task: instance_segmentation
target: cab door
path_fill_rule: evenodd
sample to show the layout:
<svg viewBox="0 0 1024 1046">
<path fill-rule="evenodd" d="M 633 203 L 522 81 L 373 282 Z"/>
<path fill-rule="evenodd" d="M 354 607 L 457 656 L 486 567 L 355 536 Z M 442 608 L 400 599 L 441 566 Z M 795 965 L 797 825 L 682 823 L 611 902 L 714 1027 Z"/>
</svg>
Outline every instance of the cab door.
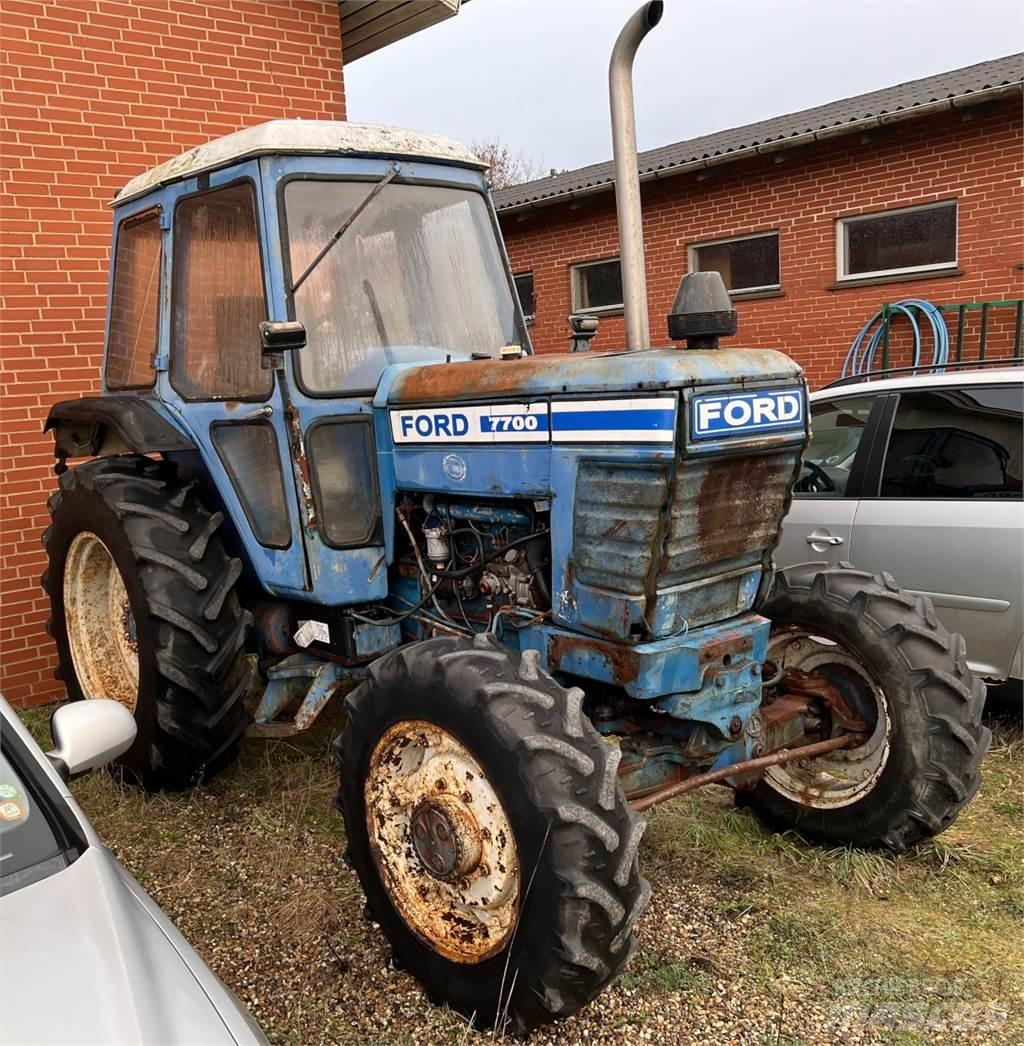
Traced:
<svg viewBox="0 0 1024 1046">
<path fill-rule="evenodd" d="M 812 437 L 804 456 L 802 471 L 795 487 L 792 505 L 784 523 L 775 559 L 780 568 L 807 561 L 824 561 L 834 566 L 853 557 L 854 526 L 859 504 L 859 493 L 882 397 L 875 395 L 856 395 L 816 401 L 811 404 Z"/>
<path fill-rule="evenodd" d="M 260 193 L 258 164 L 254 161 L 182 181 L 166 192 L 171 213 L 170 307 L 164 321 L 169 352 L 161 361 L 161 398 L 199 446 L 205 469 L 226 512 L 230 514 L 254 573 L 269 592 L 292 596 L 309 590 L 303 543 L 298 538 L 298 508 L 291 473 L 282 390 L 273 373 L 261 366 L 260 323 L 271 316 L 272 287 L 263 261 L 265 220 Z"/>
</svg>

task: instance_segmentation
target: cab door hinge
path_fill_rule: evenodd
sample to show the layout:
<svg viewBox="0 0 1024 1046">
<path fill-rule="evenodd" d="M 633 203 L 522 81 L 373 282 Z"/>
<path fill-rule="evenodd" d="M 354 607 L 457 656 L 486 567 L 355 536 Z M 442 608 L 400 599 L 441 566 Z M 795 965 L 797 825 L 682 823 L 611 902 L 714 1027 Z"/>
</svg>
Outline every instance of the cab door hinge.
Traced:
<svg viewBox="0 0 1024 1046">
<path fill-rule="evenodd" d="M 169 362 L 169 355 L 165 352 L 156 352 L 151 359 L 151 365 L 154 371 L 160 372 L 164 372 L 168 370 Z"/>
</svg>

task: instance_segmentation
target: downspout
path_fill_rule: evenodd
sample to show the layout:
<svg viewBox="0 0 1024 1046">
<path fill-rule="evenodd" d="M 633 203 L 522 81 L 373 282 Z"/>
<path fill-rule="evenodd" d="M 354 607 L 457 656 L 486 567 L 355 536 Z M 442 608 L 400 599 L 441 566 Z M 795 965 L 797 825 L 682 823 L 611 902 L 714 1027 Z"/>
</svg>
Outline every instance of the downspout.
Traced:
<svg viewBox="0 0 1024 1046">
<path fill-rule="evenodd" d="M 632 72 L 634 58 L 641 41 L 662 18 L 664 0 L 651 0 L 633 14 L 620 32 L 612 51 L 609 67 L 609 84 L 616 200 L 627 349 L 632 350 L 648 349 L 650 345 L 640 187 L 638 167 Z"/>
</svg>

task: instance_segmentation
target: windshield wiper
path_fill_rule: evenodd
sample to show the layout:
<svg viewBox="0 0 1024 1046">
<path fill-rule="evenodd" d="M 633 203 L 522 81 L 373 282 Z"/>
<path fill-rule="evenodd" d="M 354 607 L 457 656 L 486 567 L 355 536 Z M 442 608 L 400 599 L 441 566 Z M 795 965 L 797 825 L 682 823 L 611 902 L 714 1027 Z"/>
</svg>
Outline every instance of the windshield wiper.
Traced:
<svg viewBox="0 0 1024 1046">
<path fill-rule="evenodd" d="M 331 238 L 290 288 L 293 295 L 301 286 L 364 210 L 378 194 L 398 173 L 397 165 L 392 165 L 388 172 L 372 189 L 345 220 Z"/>
</svg>

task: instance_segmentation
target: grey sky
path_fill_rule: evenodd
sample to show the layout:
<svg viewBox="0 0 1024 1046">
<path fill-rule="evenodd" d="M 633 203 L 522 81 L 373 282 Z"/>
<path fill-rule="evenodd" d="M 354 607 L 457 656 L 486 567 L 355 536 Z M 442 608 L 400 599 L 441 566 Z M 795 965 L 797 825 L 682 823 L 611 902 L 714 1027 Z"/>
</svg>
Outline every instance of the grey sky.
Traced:
<svg viewBox="0 0 1024 1046">
<path fill-rule="evenodd" d="M 639 148 L 651 148 L 1024 50 L 1024 4 L 1019 0 L 667 0 L 663 21 L 643 42 L 635 65 Z M 463 6 L 458 16 L 359 60 L 345 71 L 349 119 L 382 122 L 446 134 L 466 143 L 494 136 L 549 168 L 573 168 L 611 158 L 606 73 L 611 46 L 620 27 L 641 0 L 473 0 Z"/>
</svg>

